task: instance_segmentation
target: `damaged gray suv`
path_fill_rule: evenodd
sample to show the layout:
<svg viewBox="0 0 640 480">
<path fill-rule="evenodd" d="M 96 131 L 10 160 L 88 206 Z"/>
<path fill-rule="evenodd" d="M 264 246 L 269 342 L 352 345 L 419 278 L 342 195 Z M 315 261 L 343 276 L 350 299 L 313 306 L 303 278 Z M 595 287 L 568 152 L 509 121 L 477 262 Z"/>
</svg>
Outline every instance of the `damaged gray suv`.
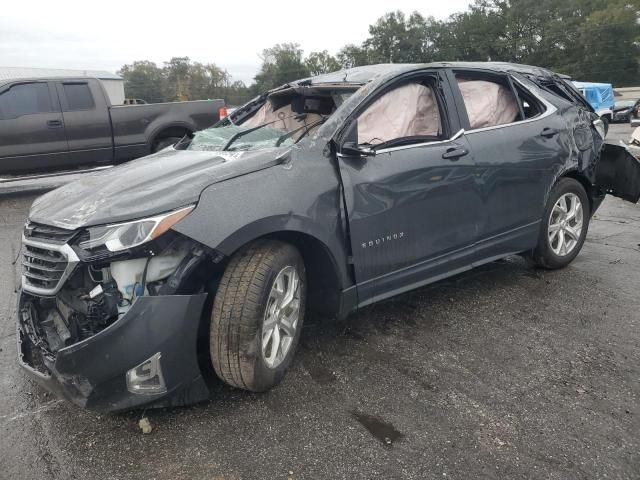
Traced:
<svg viewBox="0 0 640 480">
<path fill-rule="evenodd" d="M 19 363 L 42 384 L 79 405 L 109 412 L 137 407 L 182 405 L 208 399 L 207 372 L 212 371 L 229 386 L 264 392 L 281 381 L 295 354 L 306 311 L 341 319 L 361 307 L 508 255 L 523 254 L 543 268 L 563 268 L 575 258 L 584 242 L 591 216 L 608 193 L 636 203 L 640 197 L 640 163 L 622 147 L 604 143 L 604 125 L 567 79 L 540 68 L 500 63 L 442 63 L 419 65 L 380 65 L 351 69 L 286 84 L 252 100 L 219 123 L 153 155 L 84 178 L 41 196 L 32 206 L 24 231 L 22 250 L 23 275 L 18 308 Z"/>
</svg>

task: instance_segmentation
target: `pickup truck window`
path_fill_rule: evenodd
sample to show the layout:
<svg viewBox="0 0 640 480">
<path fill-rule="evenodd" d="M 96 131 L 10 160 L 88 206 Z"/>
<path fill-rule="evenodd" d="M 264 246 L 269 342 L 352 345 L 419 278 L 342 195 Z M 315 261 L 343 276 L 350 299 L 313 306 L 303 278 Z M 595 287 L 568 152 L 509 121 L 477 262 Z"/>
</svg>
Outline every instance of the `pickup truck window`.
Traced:
<svg viewBox="0 0 640 480">
<path fill-rule="evenodd" d="M 30 83 L 14 85 L 8 90 L 0 94 L 0 119 L 11 119 L 26 115 L 41 113 L 47 113 L 55 111 L 50 94 L 48 84 L 43 82 L 38 83 Z"/>
<path fill-rule="evenodd" d="M 67 106 L 66 111 L 78 111 L 91 110 L 95 108 L 95 103 L 88 84 L 84 83 L 64 83 L 63 86 L 64 93 L 67 101 Z"/>
</svg>

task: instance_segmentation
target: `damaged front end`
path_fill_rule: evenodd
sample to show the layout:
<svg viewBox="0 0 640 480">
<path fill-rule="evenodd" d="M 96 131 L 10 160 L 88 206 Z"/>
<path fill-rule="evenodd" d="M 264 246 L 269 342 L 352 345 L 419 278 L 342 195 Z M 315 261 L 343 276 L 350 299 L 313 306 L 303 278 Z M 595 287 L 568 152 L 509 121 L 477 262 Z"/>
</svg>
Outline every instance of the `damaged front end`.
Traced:
<svg viewBox="0 0 640 480">
<path fill-rule="evenodd" d="M 203 308 L 207 298 L 206 286 L 212 265 L 221 259 L 216 253 L 169 228 L 182 209 L 159 217 L 123 224 L 83 229 L 73 231 L 32 223 L 26 224 L 23 239 L 23 275 L 18 307 L 18 341 L 20 363 L 45 387 L 83 407 L 107 411 L 116 411 L 141 406 L 168 406 L 188 404 L 207 399 L 209 394 L 197 357 L 197 345 Z"/>
</svg>

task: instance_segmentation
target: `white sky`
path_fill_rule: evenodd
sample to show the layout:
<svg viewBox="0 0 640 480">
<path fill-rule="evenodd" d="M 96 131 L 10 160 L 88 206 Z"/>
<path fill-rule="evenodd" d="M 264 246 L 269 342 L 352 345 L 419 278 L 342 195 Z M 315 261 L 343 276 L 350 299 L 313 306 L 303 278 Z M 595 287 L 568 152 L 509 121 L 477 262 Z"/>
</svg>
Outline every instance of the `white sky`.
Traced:
<svg viewBox="0 0 640 480">
<path fill-rule="evenodd" d="M 187 56 L 202 63 L 212 62 L 229 71 L 235 80 L 251 81 L 261 62 L 259 56 L 261 50 L 277 43 L 298 42 L 307 53 L 326 49 L 335 54 L 346 43 L 360 44 L 368 35 L 368 26 L 388 11 L 399 9 L 408 14 L 415 10 L 442 19 L 453 13 L 466 9 L 471 0 L 432 1 L 427 0 L 365 1 L 332 0 L 312 1 L 255 1 L 193 0 L 189 1 L 105 0 L 62 0 L 57 2 L 49 0 L 7 0 L 0 11 L 0 66 L 117 70 L 124 64 L 137 60 L 151 60 L 160 65 L 174 56 Z"/>
</svg>

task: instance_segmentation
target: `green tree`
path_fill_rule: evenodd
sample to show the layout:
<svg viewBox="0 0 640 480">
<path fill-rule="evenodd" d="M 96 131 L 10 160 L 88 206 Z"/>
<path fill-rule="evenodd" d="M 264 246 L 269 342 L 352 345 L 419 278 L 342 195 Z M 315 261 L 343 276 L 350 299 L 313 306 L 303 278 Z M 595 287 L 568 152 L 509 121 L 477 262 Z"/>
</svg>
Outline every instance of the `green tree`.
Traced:
<svg viewBox="0 0 640 480">
<path fill-rule="evenodd" d="M 368 51 L 365 47 L 352 44 L 347 44 L 337 53 L 336 59 L 342 68 L 351 68 L 371 64 Z"/>
<path fill-rule="evenodd" d="M 230 75 L 224 70 L 214 64 L 203 64 L 196 62 L 190 65 L 188 73 L 188 84 L 189 98 L 193 100 L 215 98 L 223 96 L 230 84 Z"/>
<path fill-rule="evenodd" d="M 125 93 L 127 98 L 140 98 L 151 103 L 164 102 L 165 98 L 163 91 L 164 79 L 162 70 L 154 62 L 146 61 L 135 61 L 131 64 L 125 65 L 118 71 L 118 75 L 122 76 L 124 80 Z"/>
<path fill-rule="evenodd" d="M 305 60 L 304 63 L 310 75 L 318 75 L 335 71 L 340 70 L 341 67 L 335 57 L 329 54 L 327 50 L 319 52 L 311 52 Z"/>
<path fill-rule="evenodd" d="M 374 24 L 369 27 L 369 38 L 363 43 L 363 47 L 369 52 L 369 59 L 375 63 L 408 63 L 427 62 L 432 60 L 434 52 L 434 39 L 437 31 L 434 27 L 438 24 L 432 17 L 427 18 L 416 12 L 412 13 L 408 18 L 400 11 L 387 13 Z"/>
<path fill-rule="evenodd" d="M 190 71 L 192 66 L 189 57 L 172 57 L 169 61 L 164 63 L 163 74 L 166 80 L 165 85 L 165 96 L 171 101 L 185 101 L 190 99 L 189 81 Z"/>
<path fill-rule="evenodd" d="M 291 81 L 309 76 L 309 71 L 303 61 L 303 51 L 298 44 L 292 43 L 283 43 L 264 50 L 261 57 L 263 62 L 259 72 L 255 77 L 254 90 L 261 93 Z"/>
</svg>

